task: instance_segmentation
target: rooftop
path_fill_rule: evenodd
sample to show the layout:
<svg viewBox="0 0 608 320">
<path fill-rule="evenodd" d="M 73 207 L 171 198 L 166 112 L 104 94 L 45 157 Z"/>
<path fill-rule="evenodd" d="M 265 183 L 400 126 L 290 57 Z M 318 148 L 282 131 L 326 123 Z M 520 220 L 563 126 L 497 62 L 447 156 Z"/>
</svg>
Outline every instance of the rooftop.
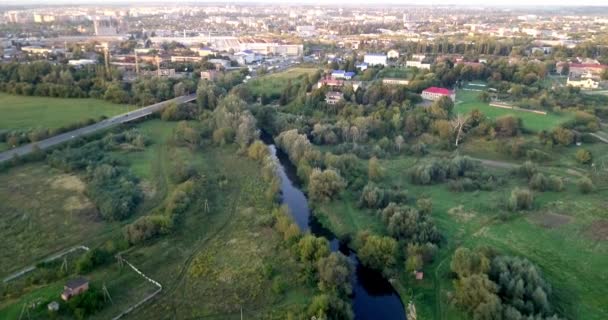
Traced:
<svg viewBox="0 0 608 320">
<path fill-rule="evenodd" d="M 451 95 L 453 92 L 450 90 L 445 88 L 435 87 L 430 87 L 422 91 L 425 92 L 434 93 L 438 94 L 447 95 Z"/>
<path fill-rule="evenodd" d="M 88 281 L 87 279 L 83 277 L 79 277 L 79 278 L 72 279 L 66 282 L 65 288 L 66 287 L 72 289 L 78 288 L 79 287 L 87 283 L 88 283 Z"/>
</svg>

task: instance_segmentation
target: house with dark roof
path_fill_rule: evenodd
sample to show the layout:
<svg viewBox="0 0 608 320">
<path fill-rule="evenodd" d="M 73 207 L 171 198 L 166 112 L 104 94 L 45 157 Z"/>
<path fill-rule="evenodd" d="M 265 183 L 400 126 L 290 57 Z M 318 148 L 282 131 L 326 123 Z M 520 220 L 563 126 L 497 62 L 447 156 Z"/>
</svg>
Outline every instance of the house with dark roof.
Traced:
<svg viewBox="0 0 608 320">
<path fill-rule="evenodd" d="M 68 281 L 64 286 L 64 290 L 61 295 L 61 297 L 64 301 L 68 301 L 72 297 L 82 293 L 89 289 L 89 282 L 85 277 L 80 277 Z"/>
</svg>

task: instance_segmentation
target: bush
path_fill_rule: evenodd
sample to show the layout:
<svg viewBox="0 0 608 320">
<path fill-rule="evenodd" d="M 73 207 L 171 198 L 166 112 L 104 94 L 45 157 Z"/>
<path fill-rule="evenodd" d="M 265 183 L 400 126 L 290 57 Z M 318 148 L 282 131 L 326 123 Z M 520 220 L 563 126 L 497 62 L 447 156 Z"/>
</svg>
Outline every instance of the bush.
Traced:
<svg viewBox="0 0 608 320">
<path fill-rule="evenodd" d="M 529 184 L 530 188 L 534 190 L 541 191 L 541 192 L 547 190 L 549 186 L 549 182 L 547 178 L 541 173 L 537 173 L 532 176 L 532 177 L 529 182 Z"/>
<path fill-rule="evenodd" d="M 509 209 L 513 211 L 522 210 L 527 210 L 532 208 L 534 197 L 533 199 L 533 194 L 529 189 L 519 188 L 515 188 L 511 193 L 508 204 Z"/>
<path fill-rule="evenodd" d="M 309 182 L 309 193 L 311 200 L 324 202 L 332 200 L 336 194 L 342 191 L 345 186 L 345 182 L 335 170 L 329 169 L 322 171 L 316 168 L 311 171 Z"/>
<path fill-rule="evenodd" d="M 592 161 L 592 156 L 591 152 L 585 149 L 580 149 L 576 152 L 575 156 L 577 161 L 581 164 L 590 164 Z"/>
<path fill-rule="evenodd" d="M 578 181 L 577 185 L 581 193 L 586 194 L 593 192 L 595 188 L 593 183 L 591 179 L 587 177 L 581 177 Z"/>
</svg>

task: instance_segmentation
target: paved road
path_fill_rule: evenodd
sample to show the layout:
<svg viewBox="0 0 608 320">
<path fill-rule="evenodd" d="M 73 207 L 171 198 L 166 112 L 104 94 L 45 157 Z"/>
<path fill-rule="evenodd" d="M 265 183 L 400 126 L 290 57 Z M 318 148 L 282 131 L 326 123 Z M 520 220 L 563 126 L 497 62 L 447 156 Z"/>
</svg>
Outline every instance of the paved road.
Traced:
<svg viewBox="0 0 608 320">
<path fill-rule="evenodd" d="M 107 119 L 88 126 L 54 136 L 47 139 L 25 145 L 0 153 L 0 163 L 12 159 L 15 155 L 22 156 L 31 153 L 36 145 L 43 150 L 51 147 L 71 140 L 81 136 L 90 134 L 100 130 L 108 128 L 115 125 L 135 120 L 144 117 L 162 109 L 167 105 L 174 102 L 178 104 L 196 100 L 196 94 L 191 94 L 158 103 Z"/>
</svg>

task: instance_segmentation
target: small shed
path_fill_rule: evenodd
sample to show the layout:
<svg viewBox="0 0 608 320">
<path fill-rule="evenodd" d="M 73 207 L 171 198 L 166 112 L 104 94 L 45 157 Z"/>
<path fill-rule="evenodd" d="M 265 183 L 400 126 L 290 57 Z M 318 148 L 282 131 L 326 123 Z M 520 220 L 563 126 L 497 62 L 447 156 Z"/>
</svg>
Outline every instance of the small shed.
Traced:
<svg viewBox="0 0 608 320">
<path fill-rule="evenodd" d="M 80 277 L 68 281 L 64 287 L 64 290 L 60 297 L 65 301 L 68 301 L 71 297 L 82 293 L 88 290 L 89 286 L 89 282 L 85 277 Z"/>
<path fill-rule="evenodd" d="M 424 273 L 421 271 L 417 271 L 419 272 L 416 272 L 415 276 L 416 280 L 423 280 L 424 276 Z"/>
</svg>

